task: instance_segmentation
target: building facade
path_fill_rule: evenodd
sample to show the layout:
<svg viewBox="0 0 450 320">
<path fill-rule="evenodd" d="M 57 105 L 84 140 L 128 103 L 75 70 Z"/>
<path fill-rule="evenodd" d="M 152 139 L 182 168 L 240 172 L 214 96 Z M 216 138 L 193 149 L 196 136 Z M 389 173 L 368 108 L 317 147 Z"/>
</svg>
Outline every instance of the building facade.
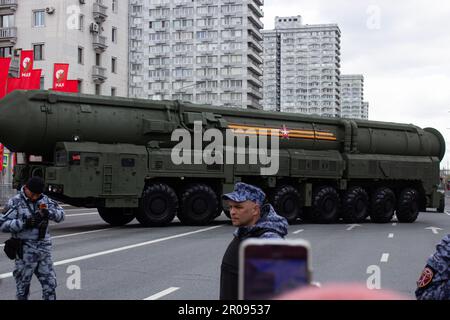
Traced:
<svg viewBox="0 0 450 320">
<path fill-rule="evenodd" d="M 274 111 L 291 112 L 332 117 L 339 117 L 341 112 L 340 95 L 340 39 L 341 33 L 339 27 L 335 24 L 304 25 L 301 16 L 293 16 L 291 17 L 275 17 L 275 30 L 263 31 L 264 43 L 264 75 L 263 79 L 264 87 L 264 96 L 263 103 L 264 109 Z"/>
<path fill-rule="evenodd" d="M 363 75 L 341 75 L 341 103 L 342 109 L 341 115 L 343 118 L 364 119 L 368 119 L 368 103 L 364 101 L 364 79 Z"/>
<path fill-rule="evenodd" d="M 261 21 L 263 0 L 146 0 L 130 0 L 130 72 L 129 93 L 130 97 L 145 98 L 157 100 L 172 99 L 222 106 L 261 109 L 262 89 L 262 31 L 263 25 Z"/>
<path fill-rule="evenodd" d="M 128 72 L 128 6 L 124 1 L 114 0 L 43 0 L 39 1 L 31 0 L 0 0 L 0 56 L 5 57 L 9 56 L 13 57 L 11 73 L 16 75 L 19 69 L 18 62 L 21 50 L 34 50 L 35 69 L 42 69 L 41 89 L 52 88 L 54 63 L 70 63 L 68 78 L 79 80 L 79 88 L 82 93 L 108 95 L 127 96 Z"/>
</svg>

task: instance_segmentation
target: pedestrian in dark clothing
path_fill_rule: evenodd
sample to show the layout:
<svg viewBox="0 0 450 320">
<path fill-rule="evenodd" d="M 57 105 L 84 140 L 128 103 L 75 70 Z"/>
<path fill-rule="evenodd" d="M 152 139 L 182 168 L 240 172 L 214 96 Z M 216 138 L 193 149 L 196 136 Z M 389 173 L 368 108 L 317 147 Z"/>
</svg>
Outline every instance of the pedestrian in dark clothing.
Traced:
<svg viewBox="0 0 450 320">
<path fill-rule="evenodd" d="M 425 267 L 417 283 L 417 287 L 415 294 L 418 300 L 450 300 L 450 234 L 443 238 L 441 242 L 436 247 L 436 252 L 429 258 Z"/>
<path fill-rule="evenodd" d="M 223 195 L 222 199 L 228 201 L 232 223 L 235 226 L 239 228 L 234 231 L 234 237 L 224 254 L 221 266 L 220 295 L 221 300 L 238 300 L 238 264 L 239 246 L 242 241 L 249 238 L 270 238 L 277 239 L 284 238 L 287 234 L 287 228 L 288 224 L 286 219 L 278 215 L 270 204 L 264 202 L 266 197 L 262 190 L 255 186 L 243 183 L 237 183 L 233 192 Z"/>
</svg>

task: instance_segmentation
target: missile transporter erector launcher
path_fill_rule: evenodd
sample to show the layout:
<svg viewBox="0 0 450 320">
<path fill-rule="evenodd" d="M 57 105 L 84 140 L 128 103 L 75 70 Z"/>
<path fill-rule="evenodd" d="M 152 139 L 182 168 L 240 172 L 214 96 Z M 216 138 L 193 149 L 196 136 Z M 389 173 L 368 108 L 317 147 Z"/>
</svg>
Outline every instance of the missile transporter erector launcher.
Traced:
<svg viewBox="0 0 450 320">
<path fill-rule="evenodd" d="M 101 217 L 111 225 L 123 225 L 136 218 L 143 226 L 163 226 L 171 222 L 176 214 L 182 223 L 196 225 L 208 224 L 223 211 L 221 194 L 233 189 L 234 183 L 241 181 L 255 184 L 264 189 L 275 209 L 292 223 L 298 219 L 320 223 L 332 223 L 341 219 L 350 223 L 363 222 L 369 217 L 373 222 L 388 223 L 395 214 L 400 222 L 414 222 L 419 212 L 429 207 L 443 211 L 443 196 L 437 190 L 439 183 L 439 164 L 445 153 L 445 143 L 441 134 L 433 128 L 422 129 L 413 125 L 331 118 L 310 117 L 294 114 L 211 107 L 176 101 L 155 101 L 70 94 L 42 91 L 15 91 L 0 101 L 0 141 L 11 151 L 25 154 L 24 162 L 16 165 L 14 175 L 14 187 L 19 188 L 31 176 L 38 175 L 45 178 L 47 194 L 53 198 L 75 206 L 97 208 Z M 244 136 L 245 149 L 231 148 L 232 157 L 222 155 L 223 162 L 208 163 L 202 155 L 191 163 L 174 161 L 174 151 L 179 145 L 179 140 L 172 141 L 174 130 L 184 130 L 192 139 L 200 131 L 200 150 L 208 146 L 206 134 L 208 130 L 228 138 L 231 130 L 233 144 L 239 136 Z M 272 164 L 235 161 L 239 154 L 251 159 L 251 138 L 257 137 L 260 148 L 266 140 L 272 159 Z M 275 172 L 267 173 L 262 169 L 273 164 L 276 155 L 277 164 Z M 197 140 L 191 141 L 194 158 L 199 146 Z M 229 142 L 225 137 L 220 143 Z"/>
</svg>

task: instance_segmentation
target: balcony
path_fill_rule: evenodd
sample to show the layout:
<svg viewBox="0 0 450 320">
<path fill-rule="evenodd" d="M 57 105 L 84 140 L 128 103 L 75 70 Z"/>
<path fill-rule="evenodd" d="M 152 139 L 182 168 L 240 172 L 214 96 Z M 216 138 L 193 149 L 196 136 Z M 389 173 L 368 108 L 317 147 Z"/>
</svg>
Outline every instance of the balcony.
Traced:
<svg viewBox="0 0 450 320">
<path fill-rule="evenodd" d="M 263 48 L 260 41 L 258 41 L 253 37 L 248 37 L 248 41 L 253 47 L 257 52 L 261 53 L 263 52 Z"/>
<path fill-rule="evenodd" d="M 261 104 L 260 105 L 260 100 L 252 98 L 253 97 L 247 96 L 247 108 L 252 109 L 257 109 L 262 110 L 263 108 Z"/>
<path fill-rule="evenodd" d="M 260 29 L 256 27 L 253 23 L 248 23 L 247 28 L 250 34 L 254 36 L 256 40 L 263 41 L 263 38 Z"/>
<path fill-rule="evenodd" d="M 260 17 L 257 16 L 253 10 L 249 10 L 248 13 L 248 19 L 257 26 L 261 29 L 264 29 L 264 24 L 260 21 Z"/>
<path fill-rule="evenodd" d="M 0 11 L 5 10 L 16 11 L 17 9 L 18 4 L 18 0 L 0 0 Z"/>
<path fill-rule="evenodd" d="M 247 54 L 256 61 L 262 64 L 263 62 L 263 60 L 259 53 L 254 49 L 253 48 L 253 47 L 249 45 L 248 49 Z"/>
<path fill-rule="evenodd" d="M 262 76 L 263 75 L 261 67 L 261 64 L 258 64 L 254 62 L 255 61 L 250 58 L 249 57 L 247 67 L 253 71 L 255 73 L 260 76 Z"/>
<path fill-rule="evenodd" d="M 103 23 L 106 19 L 108 17 L 107 12 L 108 7 L 105 6 L 105 5 L 98 3 L 94 3 L 93 8 L 93 13 L 94 19 L 96 22 L 97 23 Z"/>
<path fill-rule="evenodd" d="M 93 66 L 92 72 L 92 76 L 93 80 L 96 84 L 100 84 L 104 82 L 107 78 L 106 73 L 106 68 L 98 66 Z"/>
<path fill-rule="evenodd" d="M 248 72 L 247 74 L 247 78 L 249 82 L 251 82 L 254 86 L 258 87 L 262 87 L 263 85 L 262 81 L 255 75 L 251 72 Z"/>
<path fill-rule="evenodd" d="M 258 90 L 254 87 L 250 85 L 248 85 L 247 89 L 247 93 L 258 99 L 262 99 L 263 97 L 263 96 L 262 92 Z"/>
<path fill-rule="evenodd" d="M 255 1 L 250 1 L 248 5 L 251 11 L 252 10 L 255 14 L 256 15 L 260 17 L 263 17 L 264 15 L 262 10 L 258 5 L 253 2 Z"/>
<path fill-rule="evenodd" d="M 105 51 L 107 49 L 108 45 L 106 44 L 107 38 L 103 36 L 99 35 L 95 35 L 93 38 L 93 45 L 94 49 L 97 53 L 101 53 Z"/>
<path fill-rule="evenodd" d="M 17 28 L 15 27 L 9 27 L 7 28 L 0 28 L 0 43 L 3 45 L 9 45 L 14 46 L 17 41 Z"/>
</svg>

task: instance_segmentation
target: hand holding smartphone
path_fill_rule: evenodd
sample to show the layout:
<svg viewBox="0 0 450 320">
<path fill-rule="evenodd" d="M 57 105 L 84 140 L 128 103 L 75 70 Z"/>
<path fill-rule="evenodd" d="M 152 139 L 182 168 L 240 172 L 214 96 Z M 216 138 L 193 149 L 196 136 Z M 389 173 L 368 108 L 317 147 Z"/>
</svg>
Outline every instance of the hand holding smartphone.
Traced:
<svg viewBox="0 0 450 320">
<path fill-rule="evenodd" d="M 248 300 L 271 299 L 290 290 L 304 286 L 310 285 L 312 272 L 311 268 L 310 245 L 307 241 L 303 240 L 253 239 L 248 239 L 241 244 L 239 254 L 239 300 Z"/>
</svg>

